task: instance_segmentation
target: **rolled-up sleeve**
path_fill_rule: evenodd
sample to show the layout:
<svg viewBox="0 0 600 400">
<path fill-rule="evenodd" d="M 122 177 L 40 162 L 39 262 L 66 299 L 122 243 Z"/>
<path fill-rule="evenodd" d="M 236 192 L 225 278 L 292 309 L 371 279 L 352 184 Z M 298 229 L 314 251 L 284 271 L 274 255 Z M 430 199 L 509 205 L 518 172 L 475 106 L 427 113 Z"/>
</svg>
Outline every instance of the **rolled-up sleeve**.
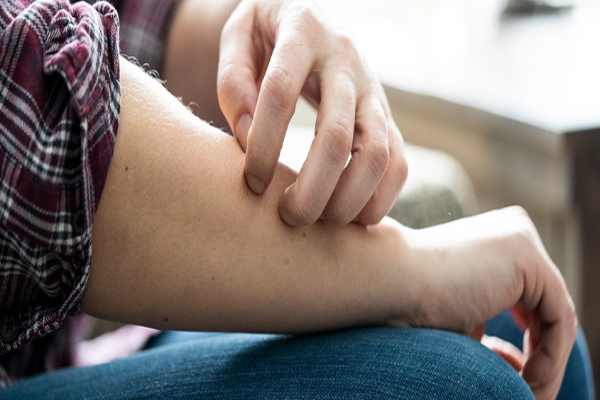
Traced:
<svg viewBox="0 0 600 400">
<path fill-rule="evenodd" d="M 91 227 L 105 182 L 117 132 L 120 101 L 119 68 L 119 21 L 115 9 L 107 2 L 70 4 L 68 0 L 46 0 L 42 1 L 8 0 L 0 8 L 0 323 L 0 355 L 15 350 L 34 338 L 42 336 L 58 328 L 67 316 L 76 314 L 88 279 L 92 248 Z"/>
</svg>

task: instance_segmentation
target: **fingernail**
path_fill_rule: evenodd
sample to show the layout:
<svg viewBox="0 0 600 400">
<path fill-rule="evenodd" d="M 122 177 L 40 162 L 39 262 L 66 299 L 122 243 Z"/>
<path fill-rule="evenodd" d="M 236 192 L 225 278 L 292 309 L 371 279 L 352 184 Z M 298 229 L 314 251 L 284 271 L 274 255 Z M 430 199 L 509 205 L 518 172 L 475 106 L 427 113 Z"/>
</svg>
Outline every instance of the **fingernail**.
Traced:
<svg viewBox="0 0 600 400">
<path fill-rule="evenodd" d="M 244 113 L 239 119 L 236 127 L 235 134 L 238 141 L 244 150 L 245 152 L 247 145 L 247 138 L 252 122 L 252 118 L 248 113 Z"/>
<path fill-rule="evenodd" d="M 264 191 L 265 186 L 263 182 L 256 177 L 250 173 L 246 173 L 246 178 L 247 184 L 252 191 L 256 194 L 262 194 Z"/>
</svg>

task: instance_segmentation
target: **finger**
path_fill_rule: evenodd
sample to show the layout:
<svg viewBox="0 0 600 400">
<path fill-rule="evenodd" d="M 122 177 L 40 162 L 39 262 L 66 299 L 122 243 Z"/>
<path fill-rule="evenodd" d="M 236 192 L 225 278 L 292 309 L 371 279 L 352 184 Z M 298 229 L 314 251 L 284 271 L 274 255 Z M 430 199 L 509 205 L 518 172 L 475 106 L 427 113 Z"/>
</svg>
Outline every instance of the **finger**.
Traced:
<svg viewBox="0 0 600 400">
<path fill-rule="evenodd" d="M 522 370 L 524 362 L 524 355 L 517 347 L 512 344 L 497 337 L 484 335 L 481 339 L 481 343 L 502 357 L 506 361 L 518 372 Z"/>
<path fill-rule="evenodd" d="M 529 324 L 529 320 L 530 314 L 518 305 L 517 305 L 509 310 L 511 316 L 513 320 L 517 326 L 521 331 L 525 331 Z"/>
<path fill-rule="evenodd" d="M 526 358 L 527 358 L 531 355 L 532 349 L 536 348 L 538 344 L 531 343 L 533 342 L 531 338 L 530 333 L 531 332 L 529 328 L 526 328 L 524 332 L 523 341 L 523 351 Z"/>
<path fill-rule="evenodd" d="M 273 49 L 273 53 L 261 85 L 256 108 L 248 136 L 246 153 L 245 168 L 246 180 L 251 190 L 257 194 L 262 194 L 270 184 L 275 170 L 287 128 L 295 109 L 296 103 L 313 63 L 313 57 L 311 49 L 297 35 L 281 36 Z"/>
<path fill-rule="evenodd" d="M 400 132 L 393 119 L 388 102 L 387 97 L 381 85 L 377 85 L 377 91 L 388 123 L 389 157 L 389 161 L 388 168 L 377 189 L 365 207 L 354 221 L 366 225 L 379 222 L 389 211 L 392 207 L 406 181 L 408 174 L 408 165 L 406 161 L 404 141 Z"/>
<path fill-rule="evenodd" d="M 354 140 L 352 146 L 352 156 L 339 181 L 324 211 L 324 219 L 341 223 L 347 223 L 354 220 L 370 199 L 378 186 L 387 169 L 389 158 L 387 123 L 381 104 L 376 96 L 370 95 L 358 101 L 354 133 Z"/>
<path fill-rule="evenodd" d="M 233 13 L 224 27 L 221 38 L 217 85 L 217 92 L 220 107 L 241 147 L 246 151 L 247 137 L 252 121 L 258 96 L 258 90 L 256 84 L 260 71 L 257 61 L 264 57 L 265 50 L 258 41 L 253 41 L 255 10 L 243 2 Z"/>
<path fill-rule="evenodd" d="M 393 120 L 388 119 L 389 145 L 389 160 L 387 169 L 377 188 L 365 206 L 354 221 L 366 225 L 378 223 L 383 217 L 389 213 L 406 181 L 408 174 L 408 165 L 406 161 L 404 141 L 398 129 Z"/>
<path fill-rule="evenodd" d="M 295 183 L 290 186 L 285 192 L 280 203 L 280 213 L 284 221 L 291 226 L 313 223 L 321 216 L 343 172 L 352 147 L 352 139 L 354 128 L 354 113 L 356 109 L 356 94 L 353 83 L 348 76 L 344 74 L 336 75 L 334 71 L 329 70 L 323 74 L 321 93 L 322 98 L 316 125 L 316 134 L 305 162 Z"/>
<path fill-rule="evenodd" d="M 556 396 L 560 388 L 569 355 L 577 333 L 577 320 L 572 305 L 567 299 L 569 298 L 563 281 L 554 276 L 550 276 L 539 299 L 535 314 L 535 320 L 528 328 L 528 341 L 525 345 L 527 358 L 523 367 L 522 376 L 530 386 L 537 398 L 552 398 Z"/>
<path fill-rule="evenodd" d="M 564 371 L 564 365 L 566 361 L 562 355 L 564 346 L 559 331 L 558 326 L 555 324 L 545 331 L 539 344 L 536 347 L 535 340 L 531 340 L 532 332 L 528 329 L 527 342 L 526 349 L 529 353 L 522 370 L 522 375 L 524 379 L 529 385 L 537 398 L 553 398 L 558 392 Z"/>
</svg>

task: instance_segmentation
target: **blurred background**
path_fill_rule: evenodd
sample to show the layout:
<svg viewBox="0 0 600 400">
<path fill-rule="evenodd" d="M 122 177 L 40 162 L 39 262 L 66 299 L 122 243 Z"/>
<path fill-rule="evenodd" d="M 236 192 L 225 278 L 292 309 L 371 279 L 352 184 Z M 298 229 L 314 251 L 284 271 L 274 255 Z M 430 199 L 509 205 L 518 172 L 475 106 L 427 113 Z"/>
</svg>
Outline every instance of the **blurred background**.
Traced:
<svg viewBox="0 0 600 400">
<path fill-rule="evenodd" d="M 600 199 L 600 0 L 320 0 L 322 8 L 342 25 L 363 50 L 384 84 L 396 122 L 407 142 L 443 155 L 445 161 L 440 163 L 420 151 L 409 153 L 410 172 L 407 192 L 420 178 L 458 186 L 457 195 L 466 206 L 462 213 L 466 215 L 515 204 L 523 205 L 531 215 L 551 256 L 562 272 L 575 302 L 580 320 L 588 339 L 595 376 L 596 387 L 600 387 Z M 314 128 L 315 112 L 301 101 L 292 123 L 299 127 Z M 285 152 L 306 151 L 308 146 L 286 140 Z M 454 169 L 460 164 L 460 180 L 447 170 Z"/>
</svg>

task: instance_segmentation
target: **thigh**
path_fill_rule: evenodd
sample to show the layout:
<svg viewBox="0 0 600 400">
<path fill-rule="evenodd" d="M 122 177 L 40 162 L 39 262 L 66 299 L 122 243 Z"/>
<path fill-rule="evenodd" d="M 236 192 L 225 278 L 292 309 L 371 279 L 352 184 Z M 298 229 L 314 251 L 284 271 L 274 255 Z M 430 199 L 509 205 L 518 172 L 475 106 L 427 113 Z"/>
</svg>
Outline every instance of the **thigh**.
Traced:
<svg viewBox="0 0 600 400">
<path fill-rule="evenodd" d="M 301 398 L 319 399 L 366 398 L 396 398 L 413 399 L 432 398 L 455 399 L 478 398 L 496 399 L 517 398 L 534 398 L 525 383 L 512 368 L 495 354 L 469 338 L 448 332 L 417 329 L 372 328 L 306 336 L 290 336 L 235 334 L 212 336 L 151 349 L 130 358 L 92 367 L 72 369 L 46 374 L 17 383 L 0 392 L 1 398 L 54 398 L 58 399 L 81 398 L 95 399 L 164 398 L 250 398 L 254 399 Z"/>
</svg>

